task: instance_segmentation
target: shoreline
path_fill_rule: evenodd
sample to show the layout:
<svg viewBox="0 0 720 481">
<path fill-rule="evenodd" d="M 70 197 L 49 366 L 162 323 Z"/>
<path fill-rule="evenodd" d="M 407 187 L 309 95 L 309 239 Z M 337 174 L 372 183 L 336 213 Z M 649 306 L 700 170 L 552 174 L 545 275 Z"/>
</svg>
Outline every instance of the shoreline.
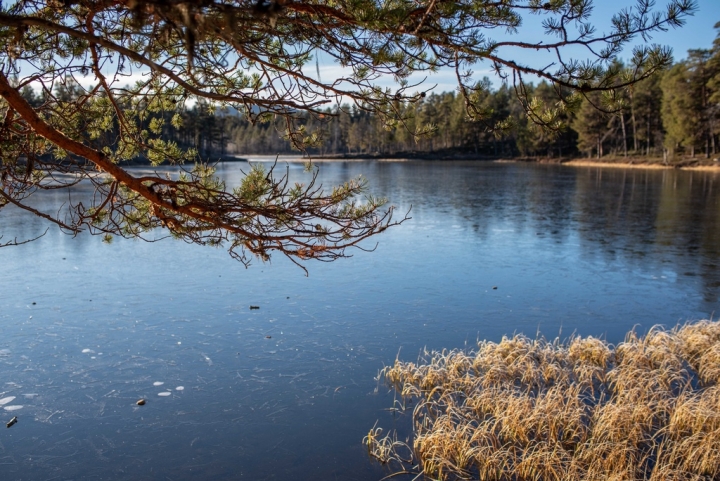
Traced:
<svg viewBox="0 0 720 481">
<path fill-rule="evenodd" d="M 649 162 L 645 160 L 637 163 L 631 161 L 617 160 L 605 161 L 581 159 L 572 159 L 565 162 L 561 162 L 561 165 L 566 165 L 572 167 L 614 168 L 635 169 L 660 170 L 682 170 L 703 171 L 720 173 L 720 163 L 716 162 L 712 163 L 707 163 L 712 161 L 699 161 L 693 160 L 671 165 L 666 165 L 660 162 Z"/>
<path fill-rule="evenodd" d="M 496 162 L 514 162 L 562 165 L 572 167 L 585 167 L 619 169 L 675 170 L 688 170 L 714 172 L 720 172 L 720 163 L 717 159 L 681 158 L 666 164 L 661 157 L 644 157 L 630 156 L 626 157 L 608 156 L 599 159 L 583 157 L 546 158 L 538 157 L 522 157 L 503 159 L 497 159 Z"/>
<path fill-rule="evenodd" d="M 454 155 L 446 153 L 429 153 L 425 155 L 420 155 L 416 153 L 405 153 L 406 155 L 391 154 L 384 156 L 377 154 L 339 155 L 327 155 L 306 157 L 299 155 L 281 155 L 277 156 L 267 155 L 246 155 L 230 160 L 227 155 L 221 161 L 273 162 L 304 163 L 308 162 L 317 163 L 354 162 L 395 162 L 450 161 L 456 160 L 461 161 L 491 162 L 496 163 L 530 163 L 560 165 L 571 167 L 581 167 L 623 169 L 669 170 L 688 170 L 720 173 L 720 162 L 707 159 L 685 159 L 666 165 L 661 158 L 627 157 L 609 157 L 604 159 L 568 158 L 553 159 L 537 157 L 520 157 L 510 158 L 479 156 L 463 154 Z"/>
</svg>

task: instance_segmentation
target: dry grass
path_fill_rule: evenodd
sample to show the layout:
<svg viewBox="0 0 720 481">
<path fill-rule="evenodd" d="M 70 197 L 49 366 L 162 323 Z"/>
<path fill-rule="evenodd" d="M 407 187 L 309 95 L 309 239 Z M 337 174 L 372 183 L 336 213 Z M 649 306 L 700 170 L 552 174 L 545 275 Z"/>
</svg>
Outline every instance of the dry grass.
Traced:
<svg viewBox="0 0 720 481">
<path fill-rule="evenodd" d="M 616 162 L 610 161 L 586 160 L 578 159 L 563 162 L 563 165 L 577 167 L 593 167 L 612 168 L 635 169 L 651 169 L 655 170 L 668 169 L 673 169 L 674 166 L 661 163 L 647 163 L 649 162 L 629 163 L 626 161 L 618 161 Z M 710 166 L 707 170 L 710 170 L 714 167 Z"/>
<path fill-rule="evenodd" d="M 385 378 L 404 398 L 418 402 L 413 412 L 413 441 L 411 447 L 391 436 L 381 438 L 379 428 L 373 428 L 365 440 L 371 454 L 383 461 L 417 462 L 420 472 L 435 479 L 528 480 L 548 481 L 555 480 L 720 480 L 720 322 L 702 321 L 668 331 L 655 327 L 643 337 L 631 331 L 617 347 L 592 337 L 575 337 L 565 343 L 535 340 L 519 335 L 498 342 L 480 342 L 476 352 L 451 351 L 427 352 L 419 363 L 397 361 L 382 371 Z M 410 460 L 395 453 L 411 451 L 417 461 Z"/>
</svg>

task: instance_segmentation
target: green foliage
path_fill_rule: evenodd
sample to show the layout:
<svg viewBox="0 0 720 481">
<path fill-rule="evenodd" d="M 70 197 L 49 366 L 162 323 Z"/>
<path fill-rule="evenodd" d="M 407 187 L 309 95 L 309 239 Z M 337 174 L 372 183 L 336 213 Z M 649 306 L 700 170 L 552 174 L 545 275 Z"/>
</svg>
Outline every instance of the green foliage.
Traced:
<svg viewBox="0 0 720 481">
<path fill-rule="evenodd" d="M 292 148 L 303 151 L 331 148 L 380 153 L 401 145 L 403 150 L 465 147 L 497 154 L 519 149 L 509 126 L 523 127 L 529 152 L 567 152 L 567 139 L 558 133 L 581 103 L 572 93 L 607 92 L 608 108 L 622 108 L 613 92 L 648 77 L 671 62 L 670 52 L 662 47 L 637 48 L 626 71 L 617 65 L 621 49 L 635 37 L 681 25 L 696 7 L 693 0 L 669 0 L 666 12 L 654 12 L 646 0 L 617 14 L 608 34 L 596 34 L 589 22 L 591 0 L 563 0 L 491 3 L 474 1 L 346 0 L 299 2 L 268 2 L 216 0 L 177 3 L 161 0 L 117 2 L 18 0 L 0 3 L 0 104 L 2 160 L 3 190 L 20 203 L 38 189 L 69 187 L 80 181 L 92 183 L 97 190 L 93 206 L 71 206 L 67 218 L 59 214 L 53 221 L 73 234 L 85 228 L 95 233 L 136 237 L 159 227 L 178 239 L 201 244 L 228 245 L 232 256 L 248 263 L 247 252 L 266 260 L 276 250 L 295 259 L 334 259 L 345 255 L 345 249 L 391 226 L 392 209 L 381 211 L 384 201 L 366 196 L 362 182 L 355 182 L 327 194 L 312 181 L 300 188 L 288 186 L 286 177 L 253 169 L 241 184 L 229 190 L 202 165 L 234 143 L 235 150 L 272 150 L 283 135 Z M 515 62 L 515 49 L 541 50 L 560 55 L 577 46 L 585 49 L 581 60 L 568 59 L 553 73 L 541 64 Z M 458 94 L 426 94 L 411 79 L 444 68 L 457 72 Z M 139 159 L 185 166 L 179 179 L 133 173 L 121 166 L 126 161 Z M 497 40 L 489 36 L 496 28 L 519 34 L 524 14 L 540 15 L 548 38 Z M 496 97 L 487 79 L 479 79 L 470 69 L 485 61 L 507 85 Z M 336 78 L 320 80 L 318 54 L 346 68 Z M 522 80 L 532 75 L 545 81 L 536 87 Z M 505 101 L 513 94 L 520 98 L 521 110 Z M 339 100 L 353 107 L 328 109 L 328 104 Z M 129 85 L 128 75 L 139 80 Z"/>
<path fill-rule="evenodd" d="M 583 99 L 580 110 L 575 117 L 572 125 L 574 130 L 578 133 L 578 149 L 583 152 L 587 152 L 589 158 L 594 151 L 598 158 L 603 156 L 603 144 L 607 137 L 613 130 L 610 119 L 613 118 L 597 110 L 597 105 L 600 105 L 600 95 L 596 93 Z"/>
<path fill-rule="evenodd" d="M 688 69 L 686 63 L 680 63 L 671 68 L 663 78 L 661 85 L 663 93 L 662 110 L 663 123 L 666 130 L 664 145 L 668 148 L 673 150 L 681 146 L 693 146 L 695 133 L 697 129 L 696 109 L 693 109 L 692 91 L 689 84 Z"/>
</svg>

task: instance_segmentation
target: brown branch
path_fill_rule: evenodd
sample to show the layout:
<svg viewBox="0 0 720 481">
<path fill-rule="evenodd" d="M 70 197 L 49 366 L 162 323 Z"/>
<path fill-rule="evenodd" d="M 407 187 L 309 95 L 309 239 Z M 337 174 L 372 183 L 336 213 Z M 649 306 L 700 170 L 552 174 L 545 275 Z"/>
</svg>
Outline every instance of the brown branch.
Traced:
<svg viewBox="0 0 720 481">
<path fill-rule="evenodd" d="M 19 208 L 27 211 L 39 217 L 43 218 L 52 222 L 63 228 L 64 228 L 76 234 L 82 230 L 75 226 L 70 226 L 55 218 L 45 213 L 24 204 L 18 201 L 11 196 L 6 193 L 3 189 L 0 189 L 0 197 L 4 198 L 8 202 L 9 202 Z"/>
<path fill-rule="evenodd" d="M 339 200 L 332 196 L 324 196 L 318 188 L 313 188 L 315 177 L 297 201 L 287 200 L 283 179 L 276 183 L 268 173 L 261 196 L 263 200 L 247 202 L 231 194 L 206 188 L 201 182 L 164 181 L 150 177 L 136 178 L 115 164 L 104 154 L 66 136 L 44 121 L 0 72 L 0 94 L 36 133 L 63 149 L 90 161 L 125 187 L 150 203 L 153 218 L 137 222 L 140 229 L 133 234 L 122 234 L 114 214 L 122 216 L 132 224 L 122 208 L 132 206 L 133 199 L 122 200 L 119 206 L 111 205 L 107 227 L 88 225 L 91 230 L 126 235 L 138 235 L 141 231 L 161 224 L 187 241 L 202 244 L 208 239 L 216 243 L 223 240 L 233 241 L 230 251 L 234 258 L 245 259 L 244 255 L 232 254 L 235 248 L 246 248 L 263 258 L 268 258 L 267 252 L 278 250 L 288 257 L 293 256 L 305 259 L 331 260 L 345 256 L 344 250 L 371 236 L 403 221 L 391 223 L 393 207 L 378 215 L 374 214 L 375 208 L 346 217 L 337 215 L 333 211 L 340 203 L 361 191 L 361 184 L 348 184 L 346 196 Z M 338 227 L 330 229 L 311 228 L 313 219 L 325 220 Z M 81 224 L 94 216 L 85 217 L 80 213 Z M 114 202 L 111 191 L 104 201 Z M 278 227 L 276 222 L 281 222 L 285 227 Z"/>
<path fill-rule="evenodd" d="M 280 106 L 296 109 L 303 109 L 310 108 L 327 103 L 329 101 L 320 101 L 307 105 L 302 105 L 282 99 L 264 100 L 257 98 L 250 98 L 244 94 L 224 95 L 205 91 L 183 80 L 178 74 L 163 66 L 146 58 L 141 54 L 103 38 L 56 23 L 35 17 L 0 14 L 0 25 L 13 26 L 23 25 L 28 26 L 34 26 L 44 29 L 61 33 L 88 41 L 90 44 L 99 45 L 124 56 L 168 77 L 190 93 L 197 96 L 217 101 L 248 103 L 269 108 Z"/>
<path fill-rule="evenodd" d="M 43 233 L 33 238 L 22 240 L 24 241 L 18 241 L 16 237 L 13 241 L 12 241 L 4 243 L 0 243 L 0 248 L 4 247 L 17 246 L 33 242 L 47 234 L 48 230 L 47 228 Z M 4 238 L 2 237 L 4 236 L 0 235 L 0 239 Z"/>
<path fill-rule="evenodd" d="M 35 111 L 19 93 L 10 85 L 6 76 L 0 70 L 0 94 L 8 103 L 28 124 L 38 134 L 66 151 L 71 152 L 92 162 L 101 170 L 106 172 L 118 181 L 150 202 L 170 210 L 174 210 L 193 218 L 206 222 L 214 222 L 209 217 L 198 214 L 190 209 L 173 205 L 162 199 L 154 192 L 126 171 L 115 164 L 104 154 L 68 137 L 54 128 L 39 117 Z M 223 225 L 227 230 L 250 237 L 256 237 L 242 229 L 228 225 Z"/>
</svg>

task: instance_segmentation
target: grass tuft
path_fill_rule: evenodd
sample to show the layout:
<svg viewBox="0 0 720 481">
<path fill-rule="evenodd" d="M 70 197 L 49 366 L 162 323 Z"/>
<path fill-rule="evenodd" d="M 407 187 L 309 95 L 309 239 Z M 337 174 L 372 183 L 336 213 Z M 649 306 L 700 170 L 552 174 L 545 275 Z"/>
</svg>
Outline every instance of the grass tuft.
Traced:
<svg viewBox="0 0 720 481">
<path fill-rule="evenodd" d="M 418 472 L 438 480 L 462 479 L 535 481 L 572 480 L 720 480 L 720 322 L 702 321 L 667 330 L 655 326 L 644 337 L 630 331 L 623 342 L 614 346 L 594 337 L 574 337 L 566 342 L 531 339 L 521 335 L 503 338 L 499 343 L 481 341 L 475 351 L 426 351 L 417 363 L 398 360 L 380 373 L 408 402 L 416 402 L 412 416 L 413 442 L 399 442 L 394 431 L 382 438 L 380 428 L 374 427 L 365 439 L 370 454 L 382 462 L 417 463 Z"/>
</svg>

